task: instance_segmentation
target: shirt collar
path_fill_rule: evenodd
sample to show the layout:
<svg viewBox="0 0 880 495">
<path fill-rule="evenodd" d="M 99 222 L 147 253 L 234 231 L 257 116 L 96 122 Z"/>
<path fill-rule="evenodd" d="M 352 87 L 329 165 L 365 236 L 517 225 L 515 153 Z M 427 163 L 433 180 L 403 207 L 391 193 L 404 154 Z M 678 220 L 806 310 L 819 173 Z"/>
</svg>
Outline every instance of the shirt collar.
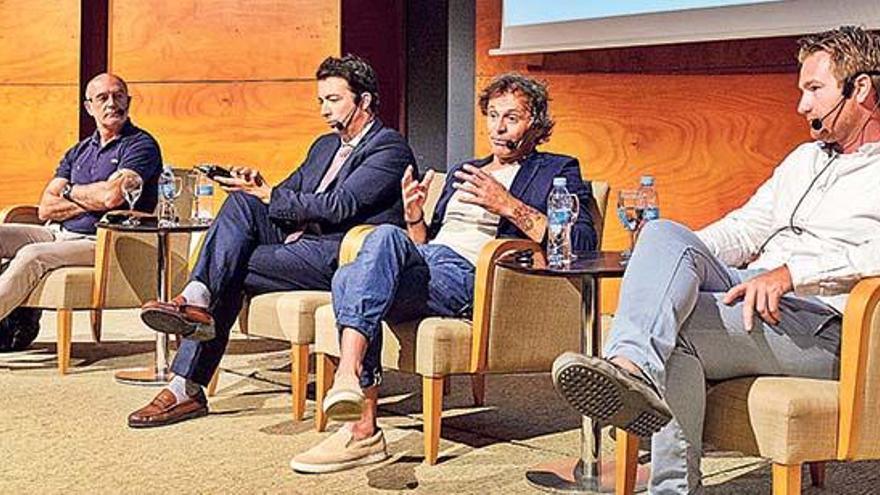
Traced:
<svg viewBox="0 0 880 495">
<path fill-rule="evenodd" d="M 340 138 L 343 145 L 346 145 L 355 148 L 364 137 L 369 131 L 375 122 L 375 118 L 365 125 L 363 129 L 356 135 L 346 142 Z"/>
<path fill-rule="evenodd" d="M 108 145 L 124 137 L 134 133 L 135 128 L 130 119 L 127 119 L 122 128 L 118 137 L 109 143 Z M 99 131 L 96 129 L 90 137 L 90 143 L 96 146 L 101 147 L 101 139 Z"/>
</svg>

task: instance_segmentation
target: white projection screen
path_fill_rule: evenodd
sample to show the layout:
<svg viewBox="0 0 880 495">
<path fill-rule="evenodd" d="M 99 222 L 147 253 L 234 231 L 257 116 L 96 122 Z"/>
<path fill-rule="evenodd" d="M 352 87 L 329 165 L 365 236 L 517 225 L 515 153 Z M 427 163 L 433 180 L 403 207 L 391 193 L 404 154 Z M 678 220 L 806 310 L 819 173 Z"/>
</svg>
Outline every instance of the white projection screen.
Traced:
<svg viewBox="0 0 880 495">
<path fill-rule="evenodd" d="M 629 0 L 607 1 L 572 0 L 503 0 L 503 20 L 500 47 L 490 51 L 490 55 L 501 55 L 665 44 L 703 41 L 784 36 L 817 32 L 845 24 L 859 25 L 869 29 L 880 28 L 880 0 Z"/>
</svg>

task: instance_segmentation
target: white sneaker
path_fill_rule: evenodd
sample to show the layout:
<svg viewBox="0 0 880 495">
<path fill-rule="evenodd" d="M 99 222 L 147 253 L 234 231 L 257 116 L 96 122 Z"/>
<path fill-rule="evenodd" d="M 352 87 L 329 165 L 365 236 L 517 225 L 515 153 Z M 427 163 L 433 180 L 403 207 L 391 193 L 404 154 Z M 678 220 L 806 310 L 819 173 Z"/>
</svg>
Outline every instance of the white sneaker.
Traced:
<svg viewBox="0 0 880 495">
<path fill-rule="evenodd" d="M 351 431 L 345 426 L 312 448 L 292 458 L 289 464 L 294 471 L 302 473 L 326 473 L 340 471 L 353 468 L 359 466 L 381 462 L 389 457 L 383 432 L 381 429 L 377 429 L 373 436 L 359 440 L 353 439 Z"/>
<path fill-rule="evenodd" d="M 364 408 L 365 397 L 357 378 L 349 378 L 337 378 L 334 382 L 333 386 L 329 389 L 323 403 L 323 409 L 329 420 L 347 422 L 353 422 L 361 419 Z"/>
</svg>

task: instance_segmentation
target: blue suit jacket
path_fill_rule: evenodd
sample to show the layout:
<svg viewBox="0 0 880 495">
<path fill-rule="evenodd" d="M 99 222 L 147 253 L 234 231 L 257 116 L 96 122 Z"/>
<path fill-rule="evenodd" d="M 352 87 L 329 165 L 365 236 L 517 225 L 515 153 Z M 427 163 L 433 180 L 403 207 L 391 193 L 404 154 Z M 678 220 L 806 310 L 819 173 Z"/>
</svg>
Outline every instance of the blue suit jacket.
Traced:
<svg viewBox="0 0 880 495">
<path fill-rule="evenodd" d="M 311 232 L 317 231 L 322 236 L 339 242 L 348 229 L 359 224 L 403 224 L 402 204 L 400 183 L 405 167 L 416 162 L 407 141 L 396 131 L 386 126 L 376 117 L 371 128 L 344 163 L 337 176 L 324 193 L 314 193 L 342 142 L 336 133 L 320 136 L 312 145 L 305 160 L 299 168 L 272 191 L 269 207 L 269 217 L 285 231 L 293 231 L 308 226 Z"/>
<path fill-rule="evenodd" d="M 572 229 L 572 246 L 575 251 L 591 251 L 597 248 L 597 236 L 587 207 L 593 199 L 590 184 L 582 180 L 578 160 L 570 156 L 535 151 L 521 161 L 521 167 L 514 178 L 509 190 L 512 195 L 532 207 L 545 214 L 547 210 L 547 201 L 552 185 L 553 178 L 558 176 L 566 177 L 569 192 L 578 196 L 580 205 L 579 213 L 575 224 Z M 458 163 L 448 170 L 443 191 L 434 212 L 428 238 L 434 238 L 439 231 L 449 201 L 455 190 L 451 185 L 459 180 L 454 177 L 454 172 L 460 169 L 466 164 L 482 167 L 492 162 L 492 156 L 482 159 Z M 528 236 L 509 220 L 501 217 L 496 238 L 527 238 Z"/>
</svg>

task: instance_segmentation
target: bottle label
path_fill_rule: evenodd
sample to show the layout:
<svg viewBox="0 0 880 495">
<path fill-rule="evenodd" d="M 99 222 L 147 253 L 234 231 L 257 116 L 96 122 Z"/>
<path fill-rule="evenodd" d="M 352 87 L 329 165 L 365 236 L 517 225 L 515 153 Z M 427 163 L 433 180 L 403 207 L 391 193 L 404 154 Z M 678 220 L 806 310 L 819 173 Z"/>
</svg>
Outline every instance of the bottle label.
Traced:
<svg viewBox="0 0 880 495">
<path fill-rule="evenodd" d="M 643 210 L 642 217 L 644 221 L 656 220 L 660 218 L 659 209 L 658 207 L 648 207 Z"/>
<path fill-rule="evenodd" d="M 557 225 L 561 226 L 564 225 L 570 221 L 571 213 L 569 210 L 560 209 L 556 210 L 551 210 L 549 213 L 549 219 L 548 223 L 551 225 Z"/>
<path fill-rule="evenodd" d="M 201 196 L 209 196 L 213 195 L 213 184 L 203 184 L 199 185 L 196 189 L 196 195 Z"/>
</svg>

